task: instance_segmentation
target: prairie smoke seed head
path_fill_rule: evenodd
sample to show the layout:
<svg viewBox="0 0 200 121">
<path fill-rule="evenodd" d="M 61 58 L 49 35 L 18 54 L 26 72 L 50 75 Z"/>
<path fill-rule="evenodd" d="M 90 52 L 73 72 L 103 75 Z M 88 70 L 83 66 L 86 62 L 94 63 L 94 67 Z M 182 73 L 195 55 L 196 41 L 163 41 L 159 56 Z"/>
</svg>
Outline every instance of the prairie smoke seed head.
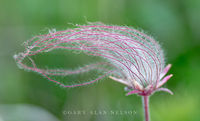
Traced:
<svg viewBox="0 0 200 121">
<path fill-rule="evenodd" d="M 159 88 L 170 79 L 172 75 L 164 77 L 172 65 L 165 66 L 165 61 L 163 51 L 159 44 L 151 37 L 142 32 L 130 27 L 122 26 L 117 26 L 92 23 L 88 25 L 77 25 L 77 28 L 73 29 L 68 29 L 64 31 L 50 31 L 48 34 L 36 36 L 29 40 L 25 44 L 25 51 L 14 56 L 14 58 L 19 66 L 24 69 L 34 71 L 44 76 L 49 80 L 61 85 L 65 87 L 74 87 L 86 85 L 93 83 L 101 79 L 106 76 L 112 79 L 125 85 L 129 91 L 127 95 L 133 94 L 137 94 L 145 96 L 150 95 L 156 91 L 164 91 L 172 93 L 169 89 Z M 60 69 L 50 69 L 38 68 L 37 65 L 32 57 L 33 56 L 38 54 L 50 52 L 57 49 L 72 50 L 83 52 L 88 55 L 94 56 L 98 56 L 103 58 L 105 62 L 99 62 L 95 64 L 91 64 L 74 70 Z M 91 71 L 92 70 L 97 70 L 103 73 L 93 80 L 73 83 L 69 84 L 69 82 L 61 82 L 51 77 L 56 76 L 67 76 L 69 75 L 83 73 Z M 23 60 L 27 58 L 30 62 L 32 66 L 30 66 Z"/>
</svg>

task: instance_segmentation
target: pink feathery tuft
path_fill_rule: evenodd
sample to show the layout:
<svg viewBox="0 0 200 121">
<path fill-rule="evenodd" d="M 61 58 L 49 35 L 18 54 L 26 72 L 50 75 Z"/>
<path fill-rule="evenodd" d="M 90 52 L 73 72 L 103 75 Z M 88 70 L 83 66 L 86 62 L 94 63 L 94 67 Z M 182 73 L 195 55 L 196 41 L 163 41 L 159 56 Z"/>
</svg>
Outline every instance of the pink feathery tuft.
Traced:
<svg viewBox="0 0 200 121">
<path fill-rule="evenodd" d="M 172 76 L 168 76 L 161 80 L 168 71 L 172 65 L 169 65 L 165 68 L 164 56 L 163 51 L 158 43 L 152 37 L 148 36 L 143 32 L 141 32 L 133 28 L 124 26 L 118 26 L 99 24 L 90 24 L 88 25 L 78 25 L 77 28 L 72 29 L 68 29 L 64 31 L 51 32 L 47 34 L 43 35 L 36 36 L 29 40 L 25 44 L 25 51 L 14 56 L 15 59 L 20 68 L 37 72 L 45 77 L 49 80 L 61 85 L 65 87 L 73 87 L 87 85 L 95 82 L 101 79 L 106 76 L 108 76 L 112 79 L 125 85 L 133 90 L 138 90 L 136 91 L 131 91 L 128 95 L 136 92 L 141 95 L 149 95 L 156 90 L 161 86 Z M 32 57 L 39 54 L 44 53 L 48 53 L 56 49 L 71 50 L 80 51 L 92 56 L 98 56 L 104 59 L 103 63 L 90 64 L 75 70 L 55 69 L 50 69 L 38 68 Z M 93 80 L 75 83 L 68 85 L 64 82 L 61 82 L 52 78 L 54 76 L 66 76 L 74 74 L 78 74 L 88 72 L 92 70 L 98 70 L 102 72 L 102 75 Z M 28 66 L 25 61 L 26 57 L 31 62 L 31 66 Z"/>
</svg>

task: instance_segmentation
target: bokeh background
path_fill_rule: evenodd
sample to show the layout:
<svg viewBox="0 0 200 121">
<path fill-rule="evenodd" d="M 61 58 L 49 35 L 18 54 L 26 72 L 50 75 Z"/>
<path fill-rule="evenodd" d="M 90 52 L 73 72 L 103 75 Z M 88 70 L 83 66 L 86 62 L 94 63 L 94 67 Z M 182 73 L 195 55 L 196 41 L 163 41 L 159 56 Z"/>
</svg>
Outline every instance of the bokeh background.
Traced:
<svg viewBox="0 0 200 121">
<path fill-rule="evenodd" d="M 165 51 L 167 59 L 167 63 L 171 63 L 174 67 L 169 71 L 175 75 L 165 86 L 174 92 L 173 96 L 163 92 L 157 93 L 151 97 L 150 104 L 151 117 L 152 121 L 200 121 L 200 93 L 200 21 L 200 0 L 0 0 L 0 121 L 94 121 L 143 121 L 141 98 L 135 95 L 125 97 L 124 86 L 109 79 L 105 79 L 89 86 L 67 89 L 54 84 L 36 73 L 32 72 L 27 72 L 18 68 L 13 58 L 13 55 L 24 50 L 22 43 L 36 35 L 43 33 L 48 33 L 49 29 L 63 30 L 73 27 L 74 24 L 85 24 L 89 21 L 90 22 L 100 21 L 107 24 L 126 25 L 132 26 L 136 28 L 141 28 L 149 33 L 157 39 L 161 44 Z M 69 67 L 81 64 L 90 61 L 83 55 L 73 56 L 73 54 L 56 57 L 59 62 L 59 66 Z M 134 111 L 134 115 L 103 115 L 99 113 L 102 111 L 112 111 Z M 55 59 L 56 54 L 40 59 L 41 64 L 48 63 L 54 63 Z M 71 111 L 97 111 L 97 114 L 77 115 Z"/>
</svg>

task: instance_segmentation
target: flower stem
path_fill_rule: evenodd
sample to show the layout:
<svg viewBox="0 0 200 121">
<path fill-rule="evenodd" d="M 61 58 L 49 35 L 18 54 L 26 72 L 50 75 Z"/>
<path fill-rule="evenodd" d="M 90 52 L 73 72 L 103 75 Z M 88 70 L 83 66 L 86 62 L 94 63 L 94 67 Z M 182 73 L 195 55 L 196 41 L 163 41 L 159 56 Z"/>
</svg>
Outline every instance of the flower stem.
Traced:
<svg viewBox="0 0 200 121">
<path fill-rule="evenodd" d="M 149 112 L 149 96 L 143 96 L 143 103 L 144 113 L 145 121 L 150 121 Z"/>
</svg>

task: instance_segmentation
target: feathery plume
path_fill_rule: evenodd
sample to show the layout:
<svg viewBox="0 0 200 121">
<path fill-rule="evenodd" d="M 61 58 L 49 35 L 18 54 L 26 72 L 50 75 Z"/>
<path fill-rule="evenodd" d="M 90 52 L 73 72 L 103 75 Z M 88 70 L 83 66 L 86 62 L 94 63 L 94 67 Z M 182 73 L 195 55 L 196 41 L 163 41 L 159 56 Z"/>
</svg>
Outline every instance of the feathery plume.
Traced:
<svg viewBox="0 0 200 121">
<path fill-rule="evenodd" d="M 103 24 L 92 23 L 88 25 L 77 25 L 77 28 L 73 29 L 68 29 L 64 31 L 50 31 L 48 34 L 36 36 L 29 40 L 25 44 L 25 51 L 14 56 L 17 63 L 20 68 L 37 72 L 44 76 L 49 80 L 61 85 L 65 87 L 74 87 L 86 85 L 93 83 L 101 79 L 106 76 L 120 83 L 124 84 L 129 91 L 126 95 L 136 94 L 140 95 L 144 97 L 144 101 L 145 105 L 148 101 L 147 97 L 157 91 L 165 91 L 173 94 L 169 89 L 160 87 L 167 82 L 172 76 L 172 74 L 165 76 L 171 66 L 171 63 L 165 67 L 165 61 L 163 51 L 158 42 L 151 37 L 142 32 L 130 27 L 122 26 L 105 25 Z M 92 56 L 98 56 L 103 58 L 104 62 L 93 64 L 87 65 L 83 67 L 79 68 L 75 70 L 53 69 L 46 69 L 38 68 L 32 57 L 33 56 L 38 54 L 50 52 L 57 49 L 72 50 L 79 51 Z M 88 72 L 95 69 L 101 71 L 102 75 L 93 80 L 68 85 L 57 80 L 52 79 L 50 76 L 65 76 L 82 73 Z M 24 61 L 24 59 L 28 59 L 31 63 L 31 66 L 28 66 Z"/>
</svg>

